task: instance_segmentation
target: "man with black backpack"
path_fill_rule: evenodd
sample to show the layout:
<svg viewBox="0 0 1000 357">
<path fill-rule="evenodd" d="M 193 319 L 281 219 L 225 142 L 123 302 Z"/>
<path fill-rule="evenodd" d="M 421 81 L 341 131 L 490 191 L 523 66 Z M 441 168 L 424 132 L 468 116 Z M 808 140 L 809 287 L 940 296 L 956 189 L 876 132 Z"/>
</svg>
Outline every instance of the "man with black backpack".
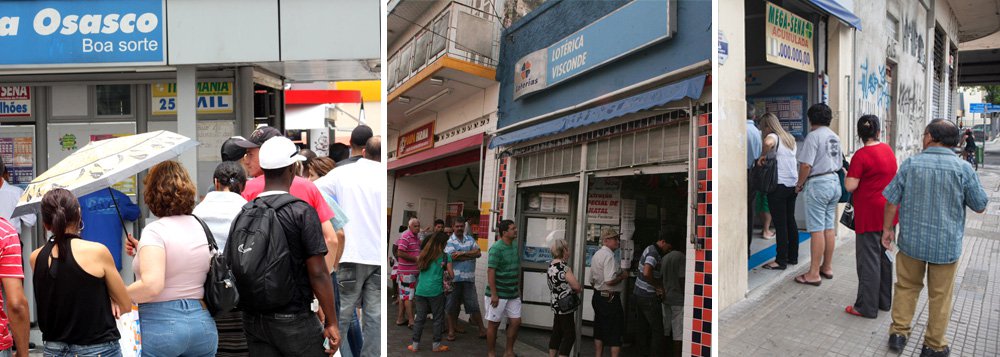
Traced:
<svg viewBox="0 0 1000 357">
<path fill-rule="evenodd" d="M 264 191 L 245 206 L 234 222 L 225 251 L 240 293 L 240 307 L 243 313 L 243 324 L 251 356 L 323 356 L 334 353 L 341 343 L 332 283 L 327 265 L 324 258 L 328 251 L 317 212 L 310 205 L 288 193 L 294 176 L 291 164 L 304 159 L 289 139 L 280 136 L 269 139 L 261 146 L 259 161 L 264 173 Z M 310 309 L 313 296 L 317 298 L 326 320 L 321 322 Z M 324 337 L 329 340 L 329 349 L 324 349 Z"/>
</svg>

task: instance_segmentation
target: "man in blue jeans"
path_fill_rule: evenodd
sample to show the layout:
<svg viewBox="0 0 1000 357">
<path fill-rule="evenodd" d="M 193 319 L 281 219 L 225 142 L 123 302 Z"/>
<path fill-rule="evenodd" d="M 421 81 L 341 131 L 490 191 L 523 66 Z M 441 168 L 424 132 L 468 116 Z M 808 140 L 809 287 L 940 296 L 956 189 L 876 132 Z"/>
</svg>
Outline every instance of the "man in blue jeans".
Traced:
<svg viewBox="0 0 1000 357">
<path fill-rule="evenodd" d="M 337 273 L 340 298 L 339 320 L 342 331 L 348 331 L 350 322 L 357 316 L 357 307 L 360 302 L 362 308 L 362 332 L 365 343 L 361 350 L 362 357 L 383 355 L 380 349 L 381 333 L 381 287 L 382 281 L 381 268 L 386 250 L 385 234 L 381 221 L 385 209 L 382 205 L 385 188 L 379 184 L 378 178 L 385 176 L 385 165 L 367 159 L 361 158 L 347 165 L 339 165 L 325 176 L 316 180 L 314 185 L 341 204 L 350 220 L 344 227 L 345 240 L 340 246 Z M 363 147 L 371 136 L 371 130 L 363 128 L 352 133 L 351 144 Z"/>
<path fill-rule="evenodd" d="M 453 227 L 454 233 L 449 239 L 444 253 L 451 255 L 453 262 L 453 268 L 455 275 L 452 293 L 448 295 L 447 301 L 448 327 L 448 341 L 455 341 L 455 332 L 464 333 L 464 331 L 457 328 L 457 319 L 461 305 L 465 306 L 466 313 L 470 315 L 470 323 L 479 328 L 479 338 L 486 338 L 486 333 L 478 303 L 475 280 L 476 261 L 482 254 L 475 238 L 465 233 L 466 218 L 462 217 L 457 217 Z"/>
</svg>

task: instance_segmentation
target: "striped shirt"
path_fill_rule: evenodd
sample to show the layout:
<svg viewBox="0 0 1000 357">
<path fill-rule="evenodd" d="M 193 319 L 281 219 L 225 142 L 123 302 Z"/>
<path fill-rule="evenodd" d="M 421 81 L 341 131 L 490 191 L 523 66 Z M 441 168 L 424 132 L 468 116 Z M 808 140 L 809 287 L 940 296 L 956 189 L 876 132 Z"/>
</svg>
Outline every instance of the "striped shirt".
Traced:
<svg viewBox="0 0 1000 357">
<path fill-rule="evenodd" d="M 398 252 L 402 253 L 406 253 L 414 257 L 415 261 L 409 261 L 404 258 L 398 258 L 397 269 L 399 275 L 411 275 L 418 274 L 416 259 L 420 254 L 421 248 L 421 243 L 416 234 L 407 229 L 396 242 Z"/>
<path fill-rule="evenodd" d="M 476 259 L 453 261 L 453 268 L 455 275 L 455 282 L 475 282 Z M 463 253 L 475 250 L 477 247 L 476 239 L 466 234 L 461 240 L 453 233 L 447 243 L 444 252 L 449 255 L 457 252 Z"/>
<path fill-rule="evenodd" d="M 0 216 L 0 278 L 11 278 L 24 279 L 22 260 L 21 247 L 19 237 L 15 229 L 8 220 Z M 8 325 L 8 318 L 4 310 L 0 309 L 0 346 L 0 350 L 5 350 L 10 349 L 13 345 L 13 338 Z M 3 298 L 0 296 L 0 306 L 3 306 Z"/>
<path fill-rule="evenodd" d="M 961 254 L 967 206 L 975 211 L 984 211 L 987 205 L 988 198 L 975 172 L 969 164 L 959 159 L 950 149 L 939 147 L 929 147 L 921 153 L 906 160 L 899 169 L 896 175 L 882 193 L 888 202 L 899 206 L 899 236 L 897 244 L 901 252 L 915 259 L 934 264 L 949 264 L 957 261 Z"/>
<path fill-rule="evenodd" d="M 653 279 L 660 279 L 659 264 L 661 256 L 655 244 L 649 246 L 644 250 L 640 261 L 638 278 L 636 281 L 634 292 L 637 296 L 651 297 L 656 295 L 656 287 L 649 282 L 645 280 L 642 273 L 646 265 L 651 266 L 653 271 Z"/>
<path fill-rule="evenodd" d="M 506 299 L 514 299 L 519 297 L 519 280 L 520 268 L 516 246 L 513 242 L 509 244 L 499 239 L 490 249 L 488 255 L 488 268 L 495 269 L 495 282 L 496 288 L 499 298 Z M 491 287 L 487 284 L 485 295 L 491 296 Z"/>
</svg>

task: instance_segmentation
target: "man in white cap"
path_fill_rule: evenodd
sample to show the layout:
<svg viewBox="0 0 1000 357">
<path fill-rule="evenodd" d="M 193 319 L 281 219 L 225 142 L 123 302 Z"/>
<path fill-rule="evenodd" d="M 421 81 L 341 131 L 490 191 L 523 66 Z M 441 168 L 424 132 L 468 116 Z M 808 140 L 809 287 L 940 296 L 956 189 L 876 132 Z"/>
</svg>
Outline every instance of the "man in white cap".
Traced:
<svg viewBox="0 0 1000 357">
<path fill-rule="evenodd" d="M 612 357 L 618 357 L 622 345 L 624 326 L 624 314 L 620 296 L 626 284 L 621 284 L 627 277 L 627 272 L 621 269 L 620 261 L 613 252 L 619 248 L 621 234 L 609 228 L 604 228 L 601 234 L 603 245 L 591 258 L 591 285 L 595 290 L 592 300 L 595 314 L 594 327 L 595 356 L 602 357 L 604 346 L 610 347 Z"/>
<path fill-rule="evenodd" d="M 335 351 L 340 346 L 340 335 L 332 283 L 327 265 L 324 258 L 328 252 L 316 211 L 308 204 L 300 200 L 281 205 L 277 203 L 288 198 L 294 176 L 293 163 L 304 160 L 291 140 L 279 135 L 264 142 L 259 151 L 259 166 L 263 170 L 264 188 L 252 204 L 261 201 L 277 208 L 275 212 L 288 244 L 288 257 L 291 261 L 291 275 L 295 285 L 290 302 L 284 306 L 266 311 L 256 311 L 241 304 L 243 312 L 243 324 L 247 338 L 247 344 L 251 355 L 273 355 L 324 356 Z M 323 327 L 316 316 L 310 312 L 313 295 L 317 298 L 325 319 Z M 324 337 L 330 341 L 330 350 L 324 350 Z M 251 295 L 253 291 L 241 291 L 241 295 Z M 240 216 L 234 224 L 239 226 Z"/>
</svg>

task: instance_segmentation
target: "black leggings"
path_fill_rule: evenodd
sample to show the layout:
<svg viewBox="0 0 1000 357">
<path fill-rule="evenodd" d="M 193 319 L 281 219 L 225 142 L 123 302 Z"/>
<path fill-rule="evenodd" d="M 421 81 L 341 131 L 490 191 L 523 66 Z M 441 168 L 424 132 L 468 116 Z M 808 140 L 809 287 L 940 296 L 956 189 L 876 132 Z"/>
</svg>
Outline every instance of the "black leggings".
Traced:
<svg viewBox="0 0 1000 357">
<path fill-rule="evenodd" d="M 773 219 L 773 223 L 776 229 L 777 243 L 777 252 L 775 262 L 781 266 L 785 266 L 788 264 L 796 264 L 799 253 L 799 248 L 798 229 L 795 217 L 795 203 L 797 195 L 794 188 L 779 184 L 774 192 L 767 195 L 769 206 Z"/>
<path fill-rule="evenodd" d="M 562 356 L 568 356 L 570 353 L 575 342 L 576 335 L 575 324 L 575 313 L 568 314 L 555 314 L 552 332 L 549 343 L 549 350 L 559 350 L 558 354 Z"/>
</svg>

